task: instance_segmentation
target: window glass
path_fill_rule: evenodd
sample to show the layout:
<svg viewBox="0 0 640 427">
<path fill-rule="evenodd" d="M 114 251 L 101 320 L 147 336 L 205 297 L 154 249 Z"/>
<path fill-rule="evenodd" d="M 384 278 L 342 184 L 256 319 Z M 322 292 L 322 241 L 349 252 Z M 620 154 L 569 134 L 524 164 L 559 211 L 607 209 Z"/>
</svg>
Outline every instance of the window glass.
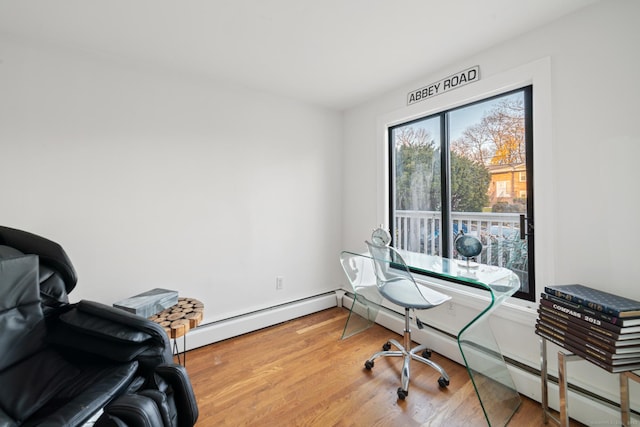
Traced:
<svg viewBox="0 0 640 427">
<path fill-rule="evenodd" d="M 441 143 L 440 138 L 441 128 L 439 118 L 435 117 L 417 121 L 393 128 L 391 132 L 395 150 L 394 163 L 395 196 L 394 198 L 397 223 L 395 240 L 404 248 L 416 252 L 432 254 L 439 254 L 438 233 L 438 226 L 441 220 L 440 212 L 442 199 L 440 178 L 441 174 Z"/>
</svg>

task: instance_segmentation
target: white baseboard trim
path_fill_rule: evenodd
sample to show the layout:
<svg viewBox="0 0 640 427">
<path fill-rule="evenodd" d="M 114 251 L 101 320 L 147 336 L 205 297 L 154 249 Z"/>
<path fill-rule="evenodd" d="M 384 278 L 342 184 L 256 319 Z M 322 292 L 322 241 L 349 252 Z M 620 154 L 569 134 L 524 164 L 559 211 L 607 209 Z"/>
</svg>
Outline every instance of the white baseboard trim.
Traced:
<svg viewBox="0 0 640 427">
<path fill-rule="evenodd" d="M 261 310 L 243 315 L 206 324 L 202 324 L 188 333 L 185 340 L 178 338 L 177 343 L 179 351 L 183 351 L 185 341 L 187 350 L 193 349 L 248 333 L 333 307 L 338 304 L 335 292 L 331 292 Z"/>
<path fill-rule="evenodd" d="M 571 418 L 587 425 L 617 425 L 621 422 L 619 408 L 609 405 L 604 401 L 594 400 L 584 395 L 569 390 L 569 413 Z M 419 344 L 428 343 L 430 348 L 437 353 L 464 366 L 464 363 L 456 339 L 448 335 L 429 328 L 422 329 L 412 328 L 412 339 Z M 538 367 L 532 367 L 531 372 L 514 365 L 508 364 L 508 368 L 519 393 L 541 403 L 541 380 Z M 375 322 L 394 332 L 403 335 L 404 323 L 403 315 L 386 309 L 380 309 Z M 559 390 L 556 383 L 548 383 L 549 406 L 555 410 L 559 410 Z M 354 300 L 348 296 L 343 296 L 344 307 L 350 307 Z M 543 416 L 541 408 L 540 417 L 540 424 L 542 425 Z"/>
</svg>

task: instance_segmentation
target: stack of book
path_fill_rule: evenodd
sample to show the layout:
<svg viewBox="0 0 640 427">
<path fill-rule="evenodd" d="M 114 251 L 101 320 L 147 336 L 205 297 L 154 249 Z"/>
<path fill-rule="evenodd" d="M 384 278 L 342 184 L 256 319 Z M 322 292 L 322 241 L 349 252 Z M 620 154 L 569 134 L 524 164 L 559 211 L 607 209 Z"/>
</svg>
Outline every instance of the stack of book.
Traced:
<svg viewBox="0 0 640 427">
<path fill-rule="evenodd" d="M 567 285 L 547 286 L 541 296 L 536 327 L 536 334 L 595 364 L 608 371 L 615 373 L 640 369 L 640 302 L 601 291 L 582 285 Z"/>
</svg>

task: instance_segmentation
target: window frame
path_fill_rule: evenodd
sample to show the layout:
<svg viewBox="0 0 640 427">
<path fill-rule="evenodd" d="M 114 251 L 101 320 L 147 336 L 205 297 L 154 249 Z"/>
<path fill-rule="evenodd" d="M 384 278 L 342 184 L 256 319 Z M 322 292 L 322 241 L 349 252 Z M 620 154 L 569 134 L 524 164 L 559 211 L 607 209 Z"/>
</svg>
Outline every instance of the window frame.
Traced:
<svg viewBox="0 0 640 427">
<path fill-rule="evenodd" d="M 431 100 L 418 108 L 414 105 L 406 107 L 404 115 L 400 109 L 378 119 L 379 128 L 384 134 L 384 143 L 381 154 L 384 159 L 384 167 L 379 169 L 385 182 L 383 186 L 378 186 L 378 200 L 383 202 L 384 214 L 380 215 L 384 222 L 390 225 L 393 215 L 390 194 L 392 164 L 389 150 L 390 128 L 417 120 L 421 120 L 439 113 L 480 102 L 531 86 L 532 90 L 535 85 L 541 93 L 537 103 L 530 99 L 531 112 L 527 129 L 530 134 L 527 141 L 532 141 L 533 132 L 542 137 L 542 143 L 536 145 L 535 157 L 539 158 L 550 152 L 550 114 L 537 112 L 542 110 L 541 105 L 545 105 L 547 110 L 550 102 L 549 65 L 548 58 L 544 58 L 493 78 L 476 88 L 471 85 L 450 96 L 443 96 L 439 99 Z M 553 271 L 545 269 L 553 263 L 554 244 L 548 246 L 542 262 L 535 263 L 535 251 L 540 251 L 540 247 L 528 250 L 533 266 L 529 272 L 531 284 L 527 293 L 519 291 L 514 296 L 525 304 L 535 300 L 535 284 L 538 271 L 541 267 L 547 271 L 545 278 L 553 277 Z M 538 181 L 537 185 L 544 191 L 552 188 L 552 174 L 546 173 L 546 178 L 540 179 L 536 178 L 533 154 L 526 161 L 535 177 L 527 180 L 527 193 L 530 212 L 537 212 L 533 199 L 534 181 Z M 551 225 L 552 221 L 549 215 L 543 215 L 542 223 Z M 531 154 L 531 148 L 526 151 Z M 548 201 L 548 196 L 542 198 Z M 505 84 L 508 79 L 513 80 Z"/>
</svg>

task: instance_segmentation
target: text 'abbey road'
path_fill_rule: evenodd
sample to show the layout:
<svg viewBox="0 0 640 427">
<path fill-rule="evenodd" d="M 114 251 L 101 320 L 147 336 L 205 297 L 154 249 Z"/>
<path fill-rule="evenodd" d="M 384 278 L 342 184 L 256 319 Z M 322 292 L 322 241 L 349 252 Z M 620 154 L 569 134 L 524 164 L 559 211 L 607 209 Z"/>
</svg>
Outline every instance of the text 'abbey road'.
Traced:
<svg viewBox="0 0 640 427">
<path fill-rule="evenodd" d="M 462 86 L 475 81 L 479 81 L 479 67 L 478 65 L 445 78 L 439 81 L 412 91 L 408 94 L 407 101 L 407 105 L 413 104 Z"/>
</svg>

